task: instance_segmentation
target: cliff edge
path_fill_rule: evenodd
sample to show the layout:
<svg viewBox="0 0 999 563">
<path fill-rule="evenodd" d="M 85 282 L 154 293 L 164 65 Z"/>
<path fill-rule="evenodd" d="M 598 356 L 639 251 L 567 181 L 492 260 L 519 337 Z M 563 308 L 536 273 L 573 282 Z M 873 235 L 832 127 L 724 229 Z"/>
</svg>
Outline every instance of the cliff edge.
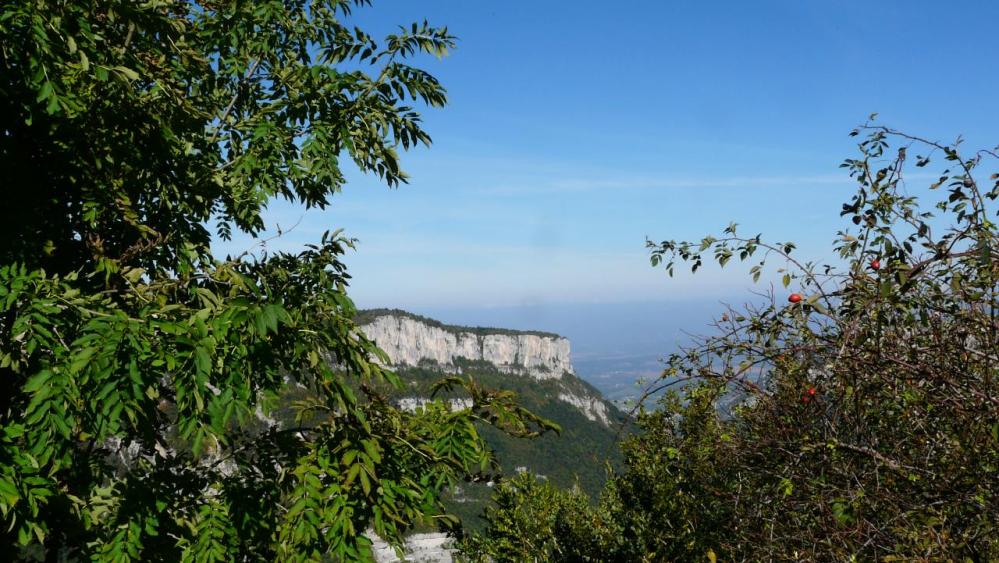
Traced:
<svg viewBox="0 0 999 563">
<path fill-rule="evenodd" d="M 395 370 L 410 368 L 424 368 L 447 373 L 461 373 L 462 366 L 482 361 L 501 373 L 522 376 L 555 386 L 549 390 L 552 398 L 570 404 L 591 420 L 607 426 L 611 425 L 608 405 L 596 390 L 584 383 L 575 375 L 571 361 L 569 340 L 556 334 L 537 331 L 521 331 L 498 328 L 452 326 L 398 309 L 372 309 L 358 312 L 357 323 L 366 336 L 375 342 L 389 357 L 389 367 Z M 400 405 L 419 404 L 423 397 L 406 397 L 400 400 Z"/>
<path fill-rule="evenodd" d="M 448 325 L 403 311 L 382 309 L 361 312 L 358 321 L 362 331 L 390 357 L 391 367 L 433 365 L 447 371 L 458 371 L 456 360 L 462 358 L 466 360 L 488 362 L 503 372 L 529 376 L 538 380 L 562 378 L 564 374 L 574 374 L 570 356 L 570 342 L 565 338 L 551 333 Z"/>
</svg>

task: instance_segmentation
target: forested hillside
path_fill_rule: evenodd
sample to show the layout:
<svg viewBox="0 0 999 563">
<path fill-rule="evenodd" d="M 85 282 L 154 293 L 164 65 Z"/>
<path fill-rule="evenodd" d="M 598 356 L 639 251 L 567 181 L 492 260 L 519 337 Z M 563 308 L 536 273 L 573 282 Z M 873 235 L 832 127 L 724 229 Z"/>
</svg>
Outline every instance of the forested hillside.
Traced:
<svg viewBox="0 0 999 563">
<path fill-rule="evenodd" d="M 515 438 L 488 427 L 483 428 L 483 435 L 499 461 L 495 482 L 523 471 L 538 475 L 563 488 L 578 486 L 594 499 L 599 494 L 611 469 L 620 468 L 621 458 L 617 440 L 627 434 L 623 413 L 611 407 L 610 425 L 587 418 L 577 407 L 558 399 L 558 394 L 565 391 L 567 384 L 548 381 L 537 381 L 500 372 L 486 363 L 463 364 L 463 373 L 485 387 L 513 391 L 520 405 L 558 425 L 561 431 L 532 439 Z M 448 509 L 460 516 L 467 527 L 481 528 L 480 516 L 492 491 L 483 483 L 466 483 L 449 497 Z M 404 368 L 396 371 L 406 386 L 391 393 L 396 398 L 430 396 L 433 385 L 445 375 L 439 370 L 428 368 Z M 594 389 L 580 379 L 567 383 L 579 393 L 597 393 Z M 437 395 L 443 398 L 458 398 L 466 396 L 459 392 L 447 392 Z"/>
<path fill-rule="evenodd" d="M 537 337 L 547 339 L 562 339 L 558 335 L 546 332 L 446 325 L 437 321 L 399 310 L 361 310 L 355 320 L 364 330 L 375 326 L 378 319 L 389 318 L 393 328 L 402 320 L 415 322 L 406 333 L 415 342 L 395 343 L 396 348 L 417 348 L 425 355 L 414 365 L 399 364 L 390 356 L 390 364 L 402 383 L 399 388 L 383 388 L 389 399 L 406 408 L 417 408 L 425 401 L 435 398 L 453 402 L 457 408 L 468 404 L 469 394 L 460 388 L 435 389 L 440 380 L 458 375 L 486 388 L 514 392 L 517 403 L 534 413 L 558 425 L 561 431 L 530 439 L 515 438 L 489 427 L 482 428 L 483 435 L 499 461 L 493 482 L 524 472 L 540 476 L 561 487 L 570 488 L 576 486 L 594 498 L 602 488 L 610 470 L 619 466 L 621 458 L 616 441 L 628 433 L 624 413 L 603 399 L 596 389 L 569 371 L 558 374 L 551 366 L 536 365 L 534 371 L 513 361 L 502 365 L 456 356 L 446 364 L 431 360 L 428 356 L 442 353 L 438 339 L 421 331 L 427 328 L 443 330 L 456 339 L 447 341 L 449 346 L 461 348 L 460 339 L 472 336 L 478 346 L 485 346 L 488 337 Z M 475 528 L 480 524 L 478 518 L 489 496 L 489 487 L 484 483 L 466 483 L 449 496 L 449 509 L 460 515 L 467 526 Z M 373 333 L 377 345 L 379 336 L 395 340 L 400 334 Z M 562 362 L 562 358 L 552 358 L 552 362 Z"/>
</svg>

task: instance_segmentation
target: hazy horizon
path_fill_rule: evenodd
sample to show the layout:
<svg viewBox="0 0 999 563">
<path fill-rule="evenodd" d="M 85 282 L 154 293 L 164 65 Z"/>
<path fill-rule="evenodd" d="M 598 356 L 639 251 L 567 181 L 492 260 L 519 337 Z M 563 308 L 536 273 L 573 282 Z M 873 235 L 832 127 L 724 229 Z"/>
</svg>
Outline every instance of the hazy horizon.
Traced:
<svg viewBox="0 0 999 563">
<path fill-rule="evenodd" d="M 501 307 L 424 307 L 401 304 L 357 303 L 362 308 L 398 308 L 449 324 L 553 332 L 569 339 L 573 364 L 577 375 L 598 387 L 609 399 L 620 399 L 634 396 L 637 391 L 636 380 L 657 377 L 663 369 L 661 359 L 689 342 L 692 335 L 706 335 L 711 333 L 710 322 L 722 313 L 725 305 L 717 300 L 605 303 L 548 303 Z M 742 302 L 733 300 L 728 303 L 734 305 Z"/>
</svg>

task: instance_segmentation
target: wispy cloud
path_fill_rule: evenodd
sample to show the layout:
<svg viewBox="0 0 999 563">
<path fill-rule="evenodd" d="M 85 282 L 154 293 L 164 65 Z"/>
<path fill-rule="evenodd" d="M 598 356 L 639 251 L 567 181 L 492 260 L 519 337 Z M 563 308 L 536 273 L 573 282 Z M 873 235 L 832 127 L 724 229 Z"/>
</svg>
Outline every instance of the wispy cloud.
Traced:
<svg viewBox="0 0 999 563">
<path fill-rule="evenodd" d="M 708 178 L 701 177 L 681 178 L 645 178 L 615 179 L 583 178 L 545 182 L 534 185 L 506 185 L 484 188 L 480 192 L 496 195 L 522 195 L 530 193 L 572 193 L 614 190 L 654 190 L 712 188 L 758 188 L 826 185 L 844 184 L 849 182 L 849 178 L 842 174 L 834 175 L 788 176 L 751 176 Z"/>
<path fill-rule="evenodd" d="M 623 179 L 601 178 L 582 178 L 542 181 L 528 185 L 524 184 L 507 184 L 479 189 L 480 193 L 493 195 L 514 196 L 545 193 L 553 194 L 562 193 L 582 193 L 599 191 L 628 190 L 669 190 L 723 188 L 786 188 L 839 185 L 848 186 L 854 182 L 846 173 L 820 175 L 778 175 L 711 177 L 665 178 L 643 177 Z M 925 180 L 937 177 L 932 174 L 921 173 L 906 176 L 910 180 Z"/>
</svg>

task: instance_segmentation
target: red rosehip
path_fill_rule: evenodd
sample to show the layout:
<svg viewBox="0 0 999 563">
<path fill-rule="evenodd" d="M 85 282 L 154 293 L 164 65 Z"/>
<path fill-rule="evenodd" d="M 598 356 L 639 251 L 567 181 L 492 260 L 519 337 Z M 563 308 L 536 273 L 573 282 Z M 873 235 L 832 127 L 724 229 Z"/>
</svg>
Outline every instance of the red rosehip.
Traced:
<svg viewBox="0 0 999 563">
<path fill-rule="evenodd" d="M 871 269 L 875 270 L 879 270 L 881 266 L 879 259 L 875 259 L 870 262 L 870 265 Z"/>
<path fill-rule="evenodd" d="M 802 296 L 797 293 L 793 293 L 788 297 L 788 301 L 792 303 L 798 303 L 802 301 Z"/>
<path fill-rule="evenodd" d="M 804 403 L 808 403 L 810 399 L 811 398 L 807 396 L 803 396 L 802 398 L 802 402 Z"/>
<path fill-rule="evenodd" d="M 815 387 L 810 387 L 808 390 L 808 394 L 813 397 L 816 393 L 816 391 Z"/>
</svg>

